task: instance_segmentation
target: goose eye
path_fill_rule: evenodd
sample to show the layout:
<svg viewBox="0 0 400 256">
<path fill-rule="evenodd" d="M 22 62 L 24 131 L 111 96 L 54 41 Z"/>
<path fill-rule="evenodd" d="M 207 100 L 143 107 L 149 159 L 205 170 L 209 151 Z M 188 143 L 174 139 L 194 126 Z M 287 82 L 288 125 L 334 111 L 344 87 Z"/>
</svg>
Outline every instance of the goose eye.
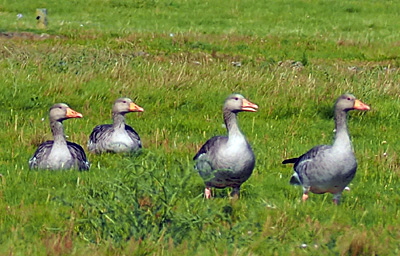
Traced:
<svg viewBox="0 0 400 256">
<path fill-rule="evenodd" d="M 123 103 L 127 103 L 124 99 Z"/>
<path fill-rule="evenodd" d="M 348 96 L 347 100 L 351 100 L 350 96 L 349 98 Z"/>
<path fill-rule="evenodd" d="M 62 109 L 61 105 L 59 108 L 60 109 Z"/>
<path fill-rule="evenodd" d="M 237 97 L 235 97 L 235 100 L 239 100 L 239 98 Z"/>
</svg>

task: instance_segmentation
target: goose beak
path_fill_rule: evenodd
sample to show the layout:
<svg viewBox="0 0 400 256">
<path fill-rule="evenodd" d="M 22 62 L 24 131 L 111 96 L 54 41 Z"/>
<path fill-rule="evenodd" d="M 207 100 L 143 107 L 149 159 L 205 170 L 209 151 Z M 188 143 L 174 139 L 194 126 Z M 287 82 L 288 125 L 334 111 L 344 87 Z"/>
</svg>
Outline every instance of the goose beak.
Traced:
<svg viewBox="0 0 400 256">
<path fill-rule="evenodd" d="M 354 109 L 359 110 L 370 110 L 370 107 L 368 105 L 357 99 L 356 98 L 354 105 Z"/>
<path fill-rule="evenodd" d="M 70 108 L 67 108 L 67 110 L 66 117 L 71 118 L 82 118 L 83 116 L 82 114 Z"/>
<path fill-rule="evenodd" d="M 258 110 L 258 106 L 255 104 L 251 102 L 246 99 L 243 99 L 242 101 L 242 105 L 241 109 L 242 111 L 255 112 Z"/>
<path fill-rule="evenodd" d="M 129 107 L 129 111 L 132 112 L 143 112 L 144 110 L 143 108 L 139 106 L 132 102 L 133 103 L 130 103 Z"/>
</svg>

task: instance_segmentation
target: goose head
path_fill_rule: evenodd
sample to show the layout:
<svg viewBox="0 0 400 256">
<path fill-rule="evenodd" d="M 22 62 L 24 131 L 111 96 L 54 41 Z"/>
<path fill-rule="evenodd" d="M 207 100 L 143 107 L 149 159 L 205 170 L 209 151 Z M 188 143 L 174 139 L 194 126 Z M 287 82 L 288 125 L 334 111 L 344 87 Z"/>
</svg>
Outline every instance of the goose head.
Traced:
<svg viewBox="0 0 400 256">
<path fill-rule="evenodd" d="M 112 108 L 113 113 L 117 113 L 124 114 L 131 112 L 143 112 L 144 110 L 143 108 L 135 104 L 131 99 L 127 98 L 119 98 L 114 102 L 113 109 Z"/>
<path fill-rule="evenodd" d="M 57 121 L 61 122 L 64 120 L 71 118 L 82 118 L 83 116 L 82 114 L 70 108 L 67 104 L 61 103 L 57 103 L 52 106 L 49 111 L 50 121 Z"/>
<path fill-rule="evenodd" d="M 248 100 L 243 96 L 239 94 L 230 94 L 232 95 L 228 96 L 226 100 L 225 99 L 224 109 L 235 113 L 242 112 L 242 111 L 255 112 L 258 110 L 258 106 Z"/>
<path fill-rule="evenodd" d="M 369 110 L 370 108 L 368 105 L 357 99 L 354 95 L 346 93 L 346 94 L 341 95 L 337 100 L 335 105 L 335 109 L 340 111 L 344 111 L 346 112 L 352 110 Z"/>
</svg>

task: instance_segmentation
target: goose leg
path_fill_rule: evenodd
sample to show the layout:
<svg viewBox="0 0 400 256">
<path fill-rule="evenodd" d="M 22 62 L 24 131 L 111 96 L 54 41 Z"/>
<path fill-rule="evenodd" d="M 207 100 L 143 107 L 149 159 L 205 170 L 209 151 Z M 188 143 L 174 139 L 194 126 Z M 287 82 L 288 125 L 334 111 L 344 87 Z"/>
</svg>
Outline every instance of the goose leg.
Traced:
<svg viewBox="0 0 400 256">
<path fill-rule="evenodd" d="M 206 199 L 210 199 L 212 196 L 211 188 L 210 187 L 206 187 L 205 190 L 204 195 Z"/>
<path fill-rule="evenodd" d="M 333 195 L 333 202 L 336 206 L 337 205 L 340 203 L 341 195 L 342 192 L 340 192 Z"/>
<path fill-rule="evenodd" d="M 310 188 L 311 187 L 303 187 L 303 191 L 302 200 L 304 202 L 308 199 L 309 195 L 308 195 Z"/>
<path fill-rule="evenodd" d="M 239 198 L 240 194 L 240 187 L 233 187 L 232 191 L 230 195 L 231 198 Z"/>
</svg>

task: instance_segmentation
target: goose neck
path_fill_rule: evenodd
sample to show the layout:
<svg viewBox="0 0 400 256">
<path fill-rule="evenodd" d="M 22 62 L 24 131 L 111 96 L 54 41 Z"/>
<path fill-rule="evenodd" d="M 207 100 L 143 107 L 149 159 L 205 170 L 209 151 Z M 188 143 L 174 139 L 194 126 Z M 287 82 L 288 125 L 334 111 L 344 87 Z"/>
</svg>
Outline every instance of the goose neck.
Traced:
<svg viewBox="0 0 400 256">
<path fill-rule="evenodd" d="M 228 110 L 224 110 L 224 118 L 225 124 L 230 138 L 231 137 L 236 135 L 242 135 L 237 122 L 237 113 Z"/>
<path fill-rule="evenodd" d="M 64 131 L 63 127 L 62 122 L 58 121 L 51 121 L 50 126 L 51 126 L 51 130 L 53 135 L 55 145 L 56 144 L 66 144 L 66 140 L 64 135 Z"/>
<path fill-rule="evenodd" d="M 125 126 L 125 116 L 123 114 L 119 113 L 113 113 L 113 127 L 116 128 L 124 128 Z"/>
<path fill-rule="evenodd" d="M 334 146 L 339 146 L 337 145 L 346 146 L 350 146 L 351 148 L 351 143 L 350 136 L 348 131 L 347 122 L 347 113 L 348 112 L 336 110 L 338 111 L 335 111 L 335 137 Z"/>
</svg>

